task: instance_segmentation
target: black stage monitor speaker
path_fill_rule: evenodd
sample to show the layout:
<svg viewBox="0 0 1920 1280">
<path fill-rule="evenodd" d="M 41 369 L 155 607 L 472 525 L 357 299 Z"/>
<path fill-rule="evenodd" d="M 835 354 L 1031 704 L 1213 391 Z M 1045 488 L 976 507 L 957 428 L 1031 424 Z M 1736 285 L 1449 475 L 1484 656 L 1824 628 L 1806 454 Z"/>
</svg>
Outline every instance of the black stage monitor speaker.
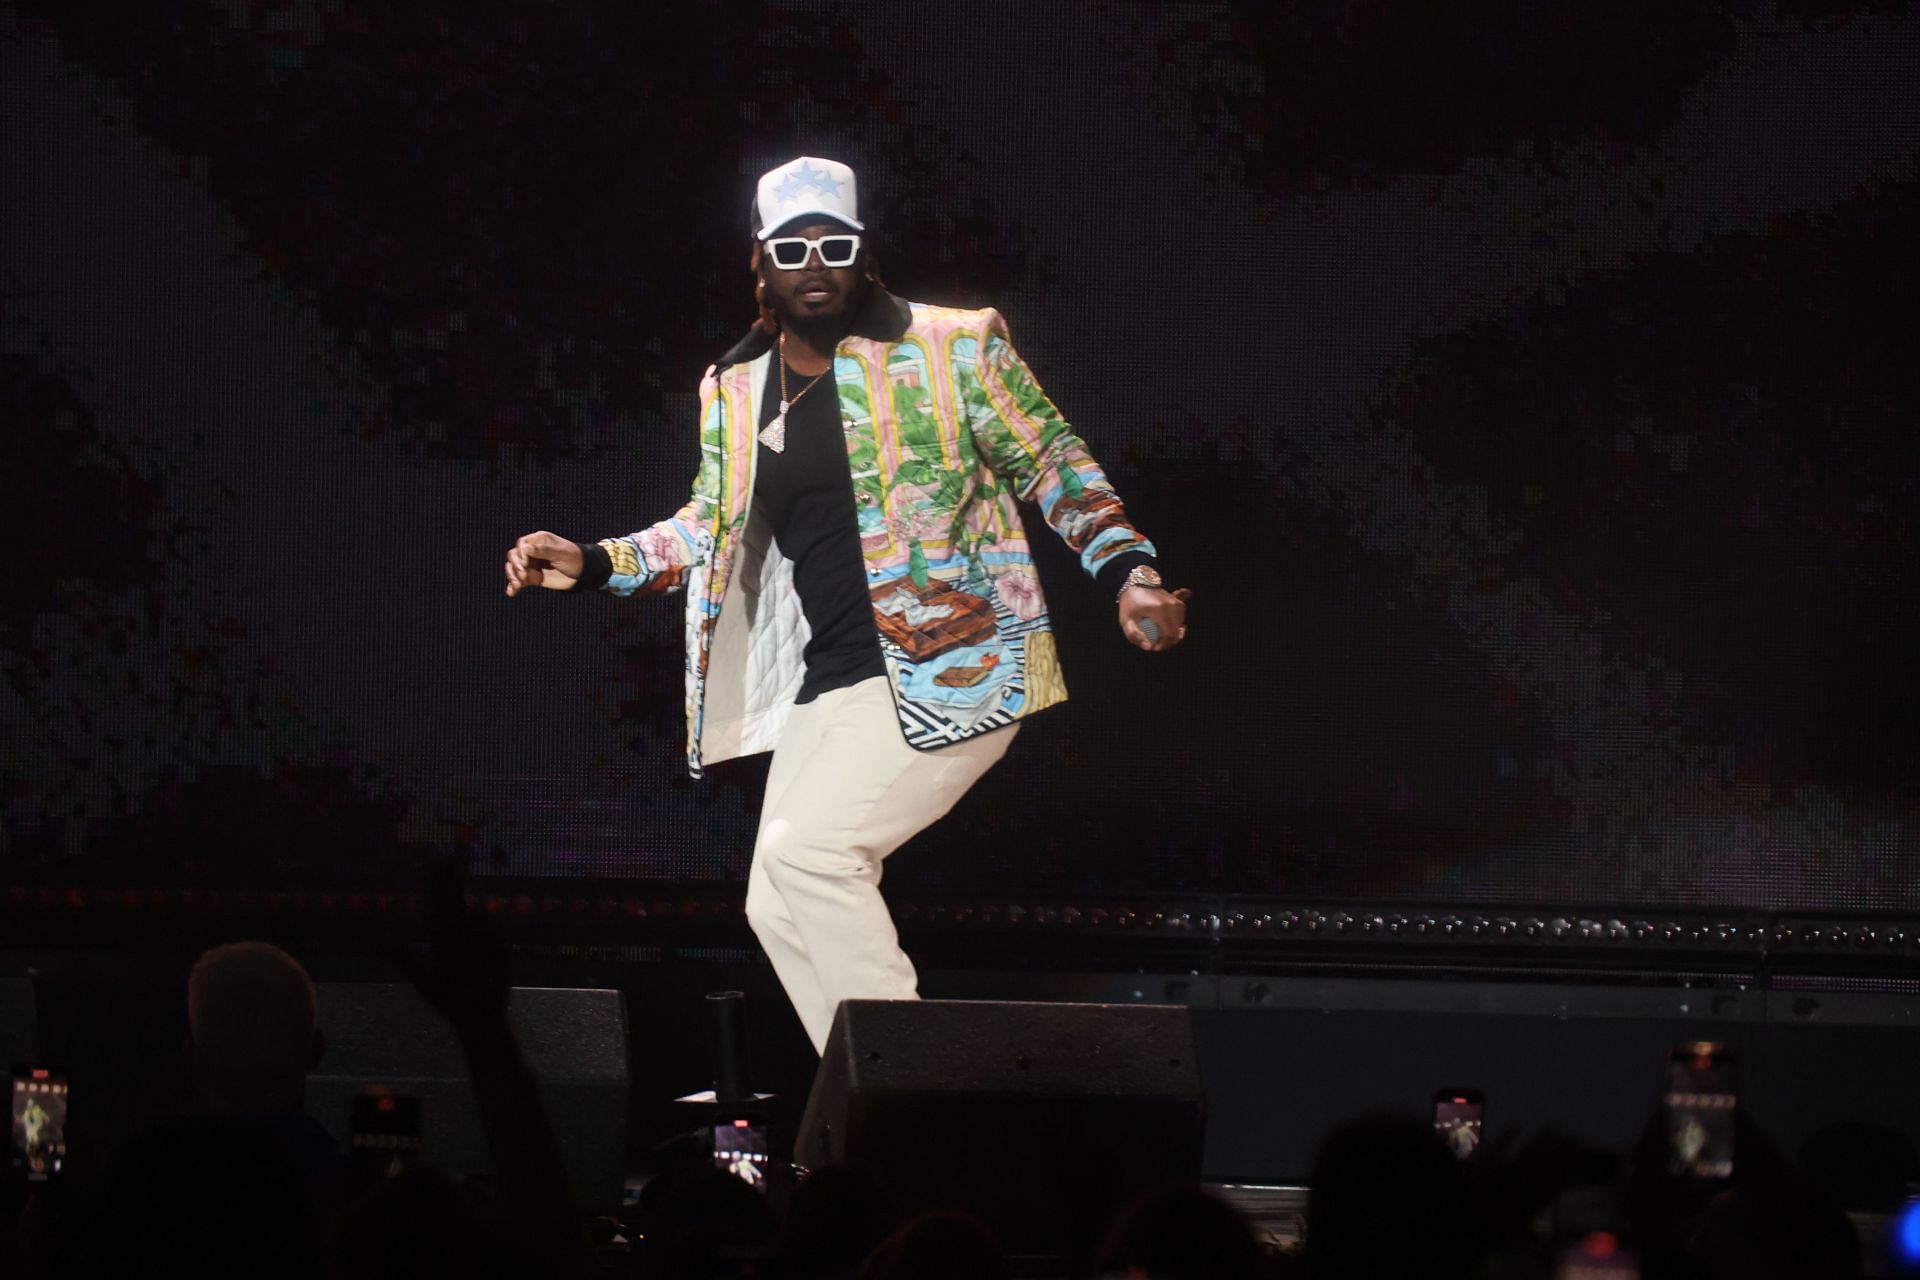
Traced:
<svg viewBox="0 0 1920 1280">
<path fill-rule="evenodd" d="M 402 984 L 318 984 L 318 1022 L 327 1042 L 323 1060 L 308 1082 L 307 1110 L 345 1145 L 349 1136 L 353 1096 L 364 1085 L 397 1086 L 421 1095 L 421 1142 L 424 1159 L 457 1176 L 487 1169 L 488 1154 L 463 1056 L 452 1030 L 412 987 Z M 623 1186 L 628 1088 L 624 1007 L 619 991 L 517 988 L 511 992 L 509 1015 L 562 1147 L 576 1199 L 591 1211 L 610 1210 L 619 1204 Z"/>
<path fill-rule="evenodd" d="M 1015 1255 L 1075 1255 L 1086 1248 L 1117 1206 L 1151 1185 L 1198 1178 L 1202 1152 L 1203 1096 L 1188 1008 L 1175 1006 L 939 1001 L 848 1001 L 839 1008 L 795 1143 L 797 1163 L 812 1169 L 849 1164 L 874 1172 L 906 1211 L 952 1206 L 981 1216 Z"/>
</svg>

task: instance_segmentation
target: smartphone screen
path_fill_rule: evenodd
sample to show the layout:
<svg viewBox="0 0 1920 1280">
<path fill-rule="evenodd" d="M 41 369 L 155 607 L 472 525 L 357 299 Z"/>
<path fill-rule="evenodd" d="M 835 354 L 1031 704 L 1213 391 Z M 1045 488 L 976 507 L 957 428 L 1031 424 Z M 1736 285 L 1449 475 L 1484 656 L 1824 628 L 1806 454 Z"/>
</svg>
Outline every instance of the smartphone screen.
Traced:
<svg viewBox="0 0 1920 1280">
<path fill-rule="evenodd" d="M 69 1105 L 69 1081 L 63 1072 L 48 1066 L 22 1065 L 13 1067 L 11 1082 L 11 1146 L 13 1166 L 24 1169 L 30 1181 L 48 1181 L 61 1171 L 67 1148 L 66 1136 Z"/>
<path fill-rule="evenodd" d="M 1710 1041 L 1680 1045 L 1668 1054 L 1664 1110 L 1671 1173 L 1707 1180 L 1723 1180 L 1733 1175 L 1736 1095 L 1733 1059 L 1724 1046 Z"/>
<path fill-rule="evenodd" d="M 764 1123 L 743 1118 L 713 1124 L 713 1156 L 716 1166 L 741 1179 L 762 1192 L 766 1190 L 768 1167 L 767 1133 Z"/>
<path fill-rule="evenodd" d="M 421 1144 L 422 1099 L 413 1092 L 388 1086 L 368 1085 L 361 1088 L 353 1099 L 350 1138 L 351 1159 L 365 1173 L 375 1177 L 392 1177 L 412 1166 L 419 1159 Z"/>
<path fill-rule="evenodd" d="M 1485 1108 L 1483 1094 L 1479 1090 L 1447 1089 L 1438 1092 L 1434 1098 L 1433 1122 L 1436 1135 L 1459 1160 L 1471 1159 L 1478 1151 L 1483 1137 Z"/>
</svg>

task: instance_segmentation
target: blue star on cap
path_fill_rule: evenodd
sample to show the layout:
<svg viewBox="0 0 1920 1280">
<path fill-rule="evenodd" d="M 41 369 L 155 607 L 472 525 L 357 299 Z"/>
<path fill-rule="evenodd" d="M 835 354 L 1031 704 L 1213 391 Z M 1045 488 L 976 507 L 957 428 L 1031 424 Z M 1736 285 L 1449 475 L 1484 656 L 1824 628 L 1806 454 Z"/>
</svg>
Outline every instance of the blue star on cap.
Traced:
<svg viewBox="0 0 1920 1280">
<path fill-rule="evenodd" d="M 826 170 L 812 170 L 811 175 L 804 178 L 808 185 L 813 185 L 824 195 L 833 196 L 838 194 L 843 182 L 831 176 Z"/>
<path fill-rule="evenodd" d="M 776 189 L 775 193 L 783 202 L 796 199 L 804 187 L 812 187 L 823 195 L 836 195 L 843 183 L 825 171 L 806 163 L 797 171 L 789 172 Z"/>
</svg>

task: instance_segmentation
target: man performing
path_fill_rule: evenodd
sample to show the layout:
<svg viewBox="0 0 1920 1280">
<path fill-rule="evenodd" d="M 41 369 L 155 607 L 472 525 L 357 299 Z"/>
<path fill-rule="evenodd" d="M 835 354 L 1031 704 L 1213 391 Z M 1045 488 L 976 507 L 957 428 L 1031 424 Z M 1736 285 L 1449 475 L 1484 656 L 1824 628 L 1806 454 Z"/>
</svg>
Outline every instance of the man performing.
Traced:
<svg viewBox="0 0 1920 1280">
<path fill-rule="evenodd" d="M 702 379 L 699 471 L 690 501 L 671 517 L 639 532 L 583 546 L 545 531 L 524 535 L 506 555 L 507 595 L 529 586 L 633 595 L 686 590 L 688 759 L 696 777 L 704 764 L 773 749 L 747 891 L 746 914 L 817 1050 L 822 1050 L 841 1000 L 915 998 L 918 982 L 879 892 L 882 860 L 943 815 L 1006 751 L 1022 718 L 1066 698 L 1052 633 L 1015 500 L 1032 501 L 1116 603 L 1122 633 L 1143 650 L 1166 651 L 1184 638 L 1186 591 L 1164 591 L 1151 544 L 1132 527 L 1108 480 L 1014 352 L 999 313 L 913 304 L 890 295 L 867 266 L 853 171 L 834 161 L 802 156 L 761 177 L 751 215 L 759 321 Z"/>
</svg>

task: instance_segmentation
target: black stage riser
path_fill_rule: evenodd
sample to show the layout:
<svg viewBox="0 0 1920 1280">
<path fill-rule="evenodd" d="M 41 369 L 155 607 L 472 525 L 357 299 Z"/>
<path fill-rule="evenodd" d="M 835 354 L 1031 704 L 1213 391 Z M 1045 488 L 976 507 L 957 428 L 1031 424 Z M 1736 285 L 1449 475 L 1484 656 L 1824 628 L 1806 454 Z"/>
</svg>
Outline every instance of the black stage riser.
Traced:
<svg viewBox="0 0 1920 1280">
<path fill-rule="evenodd" d="M 1359 977 L 975 973 L 934 978 L 941 995 L 983 999 L 1168 1002 L 1190 1007 L 1209 1096 L 1205 1175 L 1215 1181 L 1297 1182 L 1309 1168 L 1314 1147 L 1331 1128 L 1364 1112 L 1390 1109 L 1425 1114 L 1438 1088 L 1480 1088 L 1487 1096 L 1489 1131 L 1553 1129 L 1610 1150 L 1627 1151 L 1639 1138 L 1660 1097 L 1664 1052 L 1680 1042 L 1713 1039 L 1735 1049 L 1741 1107 L 1790 1157 L 1808 1136 L 1830 1125 L 1853 1121 L 1894 1129 L 1920 1145 L 1920 992 L 1892 990 L 1791 990 Z"/>
<path fill-rule="evenodd" d="M 1738 1047 L 1742 1097 L 1760 1125 L 1791 1151 L 1808 1132 L 1847 1119 L 1888 1125 L 1919 1144 L 1920 996 L 1889 991 L 1692 989 L 1568 983 L 1114 973 L 1042 974 L 922 969 L 924 991 L 940 997 L 1095 1003 L 1188 1002 L 1209 1091 L 1205 1175 L 1213 1180 L 1288 1181 L 1305 1173 L 1313 1144 L 1331 1126 L 1360 1111 L 1390 1106 L 1422 1112 L 1434 1087 L 1477 1086 L 1488 1092 L 1491 1128 L 1555 1126 L 1611 1148 L 1631 1144 L 1660 1091 L 1660 1054 L 1680 1039 L 1720 1039 Z M 183 1102 L 179 1047 L 185 1030 L 184 983 L 194 952 L 159 958 L 121 953 L 16 955 L 12 972 L 40 971 L 37 984 L 0 981 L 0 1038 L 11 1037 L 13 1057 L 41 1056 L 71 1066 L 76 1077 L 76 1126 L 108 1146 L 156 1110 Z M 720 988 L 746 989 L 758 1088 L 776 1090 L 774 1147 L 780 1153 L 792 1139 L 816 1061 L 765 964 L 684 961 L 617 963 L 522 955 L 520 979 L 542 986 L 619 987 L 630 1011 L 630 1156 L 688 1122 L 670 1098 L 712 1083 L 703 993 Z M 378 962 L 321 955 L 307 958 L 317 973 L 357 977 Z M 338 1027 L 326 1072 L 338 1074 L 354 1033 Z M 37 1044 L 19 1044 L 36 1006 L 40 1029 Z M 416 1011 L 408 1026 L 438 1027 L 436 1016 Z M 442 1070 L 458 1067 L 450 1047 L 442 1042 Z M 451 1113 L 430 1098 L 425 1120 Z M 617 1132 L 617 1122 L 598 1120 L 597 1134 Z"/>
</svg>

